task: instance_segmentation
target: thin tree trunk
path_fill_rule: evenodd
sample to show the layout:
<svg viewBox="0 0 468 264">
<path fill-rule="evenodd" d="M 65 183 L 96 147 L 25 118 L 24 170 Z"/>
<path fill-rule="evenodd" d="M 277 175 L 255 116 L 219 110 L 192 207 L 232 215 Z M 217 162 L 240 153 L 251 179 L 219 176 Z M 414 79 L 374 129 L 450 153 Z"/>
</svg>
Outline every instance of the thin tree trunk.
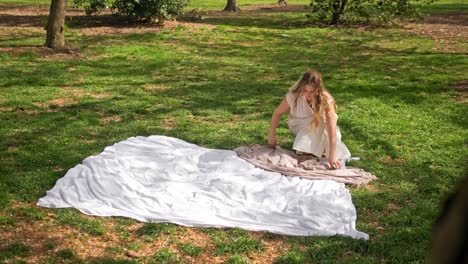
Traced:
<svg viewBox="0 0 468 264">
<path fill-rule="evenodd" d="M 332 7 L 333 8 L 332 21 L 331 20 L 330 24 L 335 25 L 339 23 L 341 15 L 340 12 L 340 0 L 334 0 Z"/>
<path fill-rule="evenodd" d="M 239 8 L 237 6 L 237 0 L 227 0 L 227 3 L 223 11 L 227 11 L 234 12 L 239 11 Z"/>
<path fill-rule="evenodd" d="M 51 3 L 49 16 L 47 26 L 46 25 L 47 34 L 45 46 L 52 48 L 60 49 L 61 48 L 65 48 L 64 27 L 64 23 L 66 11 L 66 0 L 52 0 Z"/>
</svg>

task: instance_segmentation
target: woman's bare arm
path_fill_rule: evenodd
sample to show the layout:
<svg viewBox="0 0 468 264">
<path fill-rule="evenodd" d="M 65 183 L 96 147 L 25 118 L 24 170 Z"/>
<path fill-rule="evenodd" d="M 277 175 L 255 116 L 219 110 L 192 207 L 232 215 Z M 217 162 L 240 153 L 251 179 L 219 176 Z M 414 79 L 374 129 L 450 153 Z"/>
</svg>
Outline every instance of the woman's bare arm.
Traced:
<svg viewBox="0 0 468 264">
<path fill-rule="evenodd" d="M 282 101 L 280 104 L 276 109 L 273 114 L 271 120 L 269 133 L 268 144 L 271 147 L 276 147 L 276 128 L 277 128 L 282 115 L 288 111 L 289 110 L 289 106 L 285 97 Z"/>
<path fill-rule="evenodd" d="M 337 169 L 341 168 L 341 163 L 337 160 L 336 155 L 336 133 L 337 121 L 335 108 L 333 102 L 331 102 L 326 105 L 325 111 L 326 121 L 326 126 L 329 142 L 329 163 L 331 168 L 333 169 Z"/>
</svg>

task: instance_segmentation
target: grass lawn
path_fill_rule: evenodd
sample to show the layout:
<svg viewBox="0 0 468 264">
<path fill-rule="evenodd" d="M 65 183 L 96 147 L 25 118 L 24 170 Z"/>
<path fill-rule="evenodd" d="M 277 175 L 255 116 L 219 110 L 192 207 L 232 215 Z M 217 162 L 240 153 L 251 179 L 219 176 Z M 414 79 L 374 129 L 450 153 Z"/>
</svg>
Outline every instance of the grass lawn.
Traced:
<svg viewBox="0 0 468 264">
<path fill-rule="evenodd" d="M 433 3 L 427 6 L 424 6 L 423 9 L 429 12 L 437 12 L 435 13 L 442 12 L 468 12 L 468 0 L 438 0 Z"/>
<path fill-rule="evenodd" d="M 450 40 L 451 52 L 443 51 L 438 41 L 406 31 L 402 27 L 370 29 L 356 28 L 329 28 L 308 26 L 303 12 L 275 12 L 271 13 L 219 16 L 207 16 L 199 23 L 182 23 L 170 29 L 113 34 L 88 31 L 75 22 L 70 24 L 66 38 L 76 51 L 70 54 L 50 54 L 37 47 L 44 42 L 45 34 L 40 25 L 19 19 L 20 29 L 8 22 L 0 22 L 0 204 L 0 262 L 85 263 L 267 263 L 423 263 L 429 250 L 432 224 L 438 214 L 441 203 L 466 173 L 468 127 L 467 104 L 451 87 L 453 83 L 468 79 L 468 44 L 463 36 Z M 237 229 L 186 228 L 170 224 L 143 224 L 130 219 L 89 217 L 68 209 L 55 210 L 36 207 L 35 202 L 71 168 L 87 157 L 102 152 L 104 147 L 136 135 L 168 135 L 210 148 L 231 149 L 247 143 L 266 144 L 271 114 L 289 87 L 307 68 L 316 68 L 324 74 L 325 84 L 337 101 L 340 126 L 344 141 L 354 155 L 362 158 L 352 164 L 374 174 L 380 179 L 361 189 L 350 189 L 358 214 L 357 229 L 371 235 L 368 242 L 339 237 L 321 238 L 316 237 L 300 238 L 245 231 Z M 283 120 L 278 132 L 279 145 L 291 149 L 293 138 Z M 214 1 L 194 1 L 194 7 L 219 9 L 224 6 Z M 270 3 L 266 1 L 241 1 L 242 4 Z"/>
</svg>

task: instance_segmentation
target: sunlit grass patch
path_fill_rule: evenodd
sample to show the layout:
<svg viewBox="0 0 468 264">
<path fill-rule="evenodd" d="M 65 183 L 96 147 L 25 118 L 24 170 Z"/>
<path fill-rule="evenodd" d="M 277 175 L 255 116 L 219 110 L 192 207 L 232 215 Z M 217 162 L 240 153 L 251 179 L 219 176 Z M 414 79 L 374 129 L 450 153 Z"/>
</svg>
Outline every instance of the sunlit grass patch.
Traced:
<svg viewBox="0 0 468 264">
<path fill-rule="evenodd" d="M 223 263 L 226 264 L 249 264 L 250 262 L 247 257 L 240 255 L 234 254 L 236 255 L 232 255 Z"/>
<path fill-rule="evenodd" d="M 138 240 L 136 241 L 130 242 L 125 244 L 124 247 L 124 248 L 132 251 L 136 251 L 140 250 L 143 246 L 144 243 Z M 148 242 L 150 242 L 149 240 Z"/>
<path fill-rule="evenodd" d="M 305 256 L 304 252 L 301 251 L 296 249 L 293 249 L 283 254 L 275 260 L 274 264 L 300 264 L 305 263 Z"/>
<path fill-rule="evenodd" d="M 43 220 L 46 216 L 47 214 L 41 209 L 33 207 L 23 206 L 14 209 L 14 214 L 18 216 L 26 219 L 30 221 L 32 221 Z"/>
<path fill-rule="evenodd" d="M 160 248 L 156 253 L 150 260 L 149 263 L 159 263 L 176 264 L 180 263 L 180 258 L 173 252 L 167 248 Z"/>
<path fill-rule="evenodd" d="M 191 256 L 196 256 L 203 252 L 203 248 L 192 244 L 190 243 L 179 243 L 178 246 L 179 249 L 186 254 L 190 255 Z"/>
<path fill-rule="evenodd" d="M 162 235 L 168 235 L 173 234 L 178 231 L 178 226 L 168 223 L 144 223 L 144 225 L 136 231 L 136 234 L 142 236 L 152 237 L 156 237 Z"/>
<path fill-rule="evenodd" d="M 227 232 L 220 232 L 212 235 L 212 238 L 215 245 L 214 254 L 217 255 L 229 254 L 227 255 L 235 254 L 239 254 L 254 253 L 263 250 L 263 246 L 261 241 L 250 237 L 250 235 L 245 231 L 237 228 L 233 228 Z"/>
<path fill-rule="evenodd" d="M 76 211 L 72 209 L 63 209 L 56 212 L 57 217 L 55 220 L 58 224 L 67 225 L 74 227 L 81 231 L 89 234 L 93 236 L 101 236 L 106 233 L 106 228 L 102 224 L 102 220 L 98 220 L 88 219 L 84 217 Z"/>
</svg>

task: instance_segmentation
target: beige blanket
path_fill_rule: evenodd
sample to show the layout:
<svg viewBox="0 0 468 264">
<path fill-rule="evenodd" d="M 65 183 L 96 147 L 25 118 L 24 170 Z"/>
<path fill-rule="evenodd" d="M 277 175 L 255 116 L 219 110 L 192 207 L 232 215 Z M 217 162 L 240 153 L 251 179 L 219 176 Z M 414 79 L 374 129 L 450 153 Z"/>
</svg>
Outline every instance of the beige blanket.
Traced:
<svg viewBox="0 0 468 264">
<path fill-rule="evenodd" d="M 337 170 L 329 170 L 327 159 L 310 156 L 299 156 L 291 151 L 280 148 L 279 146 L 275 149 L 266 146 L 256 145 L 242 146 L 234 150 L 238 156 L 257 167 L 270 171 L 277 172 L 287 176 L 297 176 L 308 179 L 319 180 L 333 180 L 337 182 L 348 184 L 357 187 L 378 178 L 373 175 L 358 168 L 347 167 Z"/>
</svg>

